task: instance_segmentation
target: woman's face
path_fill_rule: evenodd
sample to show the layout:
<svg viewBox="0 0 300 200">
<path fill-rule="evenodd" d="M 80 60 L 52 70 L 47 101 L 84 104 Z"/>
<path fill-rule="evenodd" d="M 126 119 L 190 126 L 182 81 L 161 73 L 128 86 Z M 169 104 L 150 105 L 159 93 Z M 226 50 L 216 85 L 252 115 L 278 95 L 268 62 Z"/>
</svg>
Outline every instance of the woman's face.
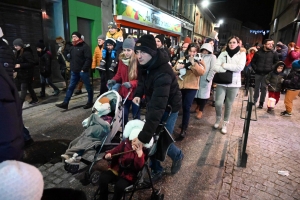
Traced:
<svg viewBox="0 0 300 200">
<path fill-rule="evenodd" d="M 188 52 L 188 53 L 190 57 L 194 57 L 196 55 L 197 51 L 196 47 L 191 47 L 189 51 Z"/>
<path fill-rule="evenodd" d="M 132 49 L 124 48 L 123 51 L 124 54 L 127 59 L 130 58 L 133 52 L 133 50 Z"/>
<path fill-rule="evenodd" d="M 161 48 L 162 46 L 162 42 L 157 38 L 155 38 L 157 48 Z"/>
<path fill-rule="evenodd" d="M 21 46 L 14 45 L 14 47 L 18 52 L 21 48 Z"/>
<path fill-rule="evenodd" d="M 236 39 L 234 38 L 232 38 L 228 43 L 229 49 L 233 50 L 234 49 L 238 46 L 238 43 Z"/>
<path fill-rule="evenodd" d="M 174 48 L 171 48 L 170 51 L 171 52 L 173 53 L 174 52 Z"/>
</svg>

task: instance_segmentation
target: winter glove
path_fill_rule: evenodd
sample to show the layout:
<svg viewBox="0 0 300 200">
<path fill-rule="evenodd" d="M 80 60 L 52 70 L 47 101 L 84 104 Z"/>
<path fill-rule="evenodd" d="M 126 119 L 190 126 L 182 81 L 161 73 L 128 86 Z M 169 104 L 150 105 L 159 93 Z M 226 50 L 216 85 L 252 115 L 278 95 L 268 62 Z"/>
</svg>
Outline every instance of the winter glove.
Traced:
<svg viewBox="0 0 300 200">
<path fill-rule="evenodd" d="M 111 79 L 112 80 L 108 80 L 107 82 L 107 86 L 108 88 L 112 88 L 116 83 L 116 81 Z"/>
<path fill-rule="evenodd" d="M 124 82 L 126 83 L 121 84 L 128 89 L 132 87 L 130 83 L 128 82 Z"/>
</svg>

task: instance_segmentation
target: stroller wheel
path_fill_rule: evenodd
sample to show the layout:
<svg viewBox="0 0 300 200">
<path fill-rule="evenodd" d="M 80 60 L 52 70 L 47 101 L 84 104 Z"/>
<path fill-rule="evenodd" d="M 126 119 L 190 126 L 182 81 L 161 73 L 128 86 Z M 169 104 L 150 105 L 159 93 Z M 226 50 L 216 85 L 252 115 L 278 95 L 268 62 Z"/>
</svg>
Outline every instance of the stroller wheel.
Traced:
<svg viewBox="0 0 300 200">
<path fill-rule="evenodd" d="M 98 185 L 99 181 L 100 174 L 102 174 L 98 171 L 94 171 L 90 176 L 89 181 L 94 185 Z"/>
<path fill-rule="evenodd" d="M 155 190 L 153 193 L 152 191 L 151 200 L 163 200 L 164 198 L 164 194 L 162 194 L 160 189 L 159 190 Z"/>
</svg>

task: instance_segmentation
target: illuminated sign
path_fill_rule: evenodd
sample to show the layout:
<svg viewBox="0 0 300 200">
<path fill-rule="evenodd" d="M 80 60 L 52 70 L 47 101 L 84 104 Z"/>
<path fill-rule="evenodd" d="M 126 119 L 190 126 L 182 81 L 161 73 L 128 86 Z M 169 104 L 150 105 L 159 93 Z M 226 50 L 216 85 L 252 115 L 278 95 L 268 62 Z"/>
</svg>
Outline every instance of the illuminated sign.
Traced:
<svg viewBox="0 0 300 200">
<path fill-rule="evenodd" d="M 131 0 L 117 0 L 117 4 L 116 9 L 118 17 L 122 15 L 122 19 L 130 21 L 151 27 L 156 26 L 165 30 L 177 33 L 177 34 L 181 34 L 181 21 L 171 16 L 160 11 L 155 10 L 149 6 L 140 2 Z"/>
<path fill-rule="evenodd" d="M 264 35 L 269 33 L 271 31 L 267 30 L 250 30 L 250 33 L 258 34 L 262 33 Z"/>
</svg>

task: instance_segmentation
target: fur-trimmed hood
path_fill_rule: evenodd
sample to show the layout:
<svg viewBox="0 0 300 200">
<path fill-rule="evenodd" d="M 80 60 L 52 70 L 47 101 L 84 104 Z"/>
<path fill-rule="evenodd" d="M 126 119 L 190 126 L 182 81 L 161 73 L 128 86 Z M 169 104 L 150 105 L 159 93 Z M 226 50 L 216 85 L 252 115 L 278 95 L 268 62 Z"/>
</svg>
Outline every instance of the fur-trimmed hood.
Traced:
<svg viewBox="0 0 300 200">
<path fill-rule="evenodd" d="M 247 52 L 249 55 L 252 49 L 253 50 L 256 52 L 258 51 L 256 47 L 252 47 L 248 49 Z"/>
</svg>

